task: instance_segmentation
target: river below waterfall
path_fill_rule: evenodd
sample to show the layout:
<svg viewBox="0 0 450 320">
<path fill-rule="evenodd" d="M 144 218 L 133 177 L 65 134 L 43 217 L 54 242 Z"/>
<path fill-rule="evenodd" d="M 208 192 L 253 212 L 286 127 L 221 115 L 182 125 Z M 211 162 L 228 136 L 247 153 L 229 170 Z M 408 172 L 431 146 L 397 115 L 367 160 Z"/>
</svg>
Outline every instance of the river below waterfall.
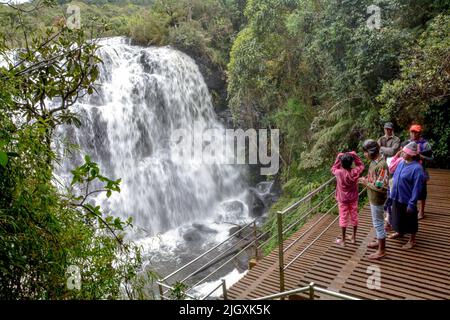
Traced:
<svg viewBox="0 0 450 320">
<path fill-rule="evenodd" d="M 246 183 L 246 166 L 199 163 L 188 162 L 175 155 L 169 138 L 173 130 L 192 127 L 194 123 L 201 128 L 223 128 L 214 111 L 208 88 L 195 62 L 187 55 L 168 47 L 142 47 L 129 45 L 125 38 L 108 38 L 100 41 L 99 55 L 103 61 L 101 65 L 98 92 L 80 99 L 75 107 L 82 122 L 82 127 L 64 126 L 57 133 L 62 139 L 79 146 L 80 150 L 65 156 L 57 172 L 67 183 L 71 180 L 70 170 L 83 163 L 83 158 L 86 153 L 100 166 L 103 175 L 113 179 L 121 178 L 121 192 L 107 199 L 103 194 L 95 198 L 95 203 L 114 215 L 124 218 L 132 217 L 134 227 L 127 237 L 143 247 L 144 268 L 150 268 L 164 276 L 228 237 L 232 228 L 252 220 L 249 211 L 249 189 Z M 207 281 L 211 285 L 205 284 L 199 288 L 200 293 L 206 291 L 219 279 L 229 274 L 233 281 L 241 275 L 246 263 L 244 255 L 242 261 L 225 269 Z M 62 156 L 65 147 L 60 143 L 55 147 Z"/>
</svg>

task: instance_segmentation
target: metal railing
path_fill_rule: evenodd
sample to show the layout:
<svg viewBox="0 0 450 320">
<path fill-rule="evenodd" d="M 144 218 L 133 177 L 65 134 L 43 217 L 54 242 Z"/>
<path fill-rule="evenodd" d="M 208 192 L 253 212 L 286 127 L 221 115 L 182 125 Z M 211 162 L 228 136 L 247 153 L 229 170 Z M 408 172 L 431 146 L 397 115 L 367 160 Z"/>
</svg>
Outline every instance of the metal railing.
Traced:
<svg viewBox="0 0 450 320">
<path fill-rule="evenodd" d="M 284 298 L 284 297 L 307 292 L 309 300 L 314 300 L 315 292 L 323 293 L 324 294 L 333 297 L 345 300 L 361 300 L 355 297 L 328 290 L 323 288 L 316 287 L 313 281 L 308 286 L 295 289 L 262 297 L 253 300 L 271 300 L 280 298 Z"/>
<path fill-rule="evenodd" d="M 326 211 L 324 215 L 311 224 L 307 229 L 285 248 L 284 247 L 284 236 L 287 230 L 291 228 L 291 226 L 283 230 L 283 217 L 291 212 L 307 200 L 309 200 L 314 196 L 325 190 L 327 186 L 331 185 L 331 183 L 335 181 L 335 178 L 333 177 L 318 188 L 308 194 L 297 202 L 283 210 L 277 212 L 277 225 L 278 233 L 277 231 L 279 256 L 279 282 L 280 292 L 285 292 L 285 279 L 284 274 L 286 270 L 312 246 L 316 243 L 316 241 L 332 227 L 339 218 L 339 215 L 329 223 L 305 248 L 288 262 L 286 263 L 284 255 L 291 247 L 306 235 L 316 226 L 333 210 L 338 206 L 336 201 L 333 206 Z M 305 213 L 302 214 L 294 223 L 296 224 L 305 219 L 311 211 L 316 209 L 332 196 L 336 192 L 334 187 L 333 191 L 312 208 Z M 366 189 L 365 187 L 359 194 L 359 197 Z"/>
<path fill-rule="evenodd" d="M 305 222 L 312 212 L 317 212 L 320 207 L 335 194 L 335 177 L 333 177 L 304 196 L 299 200 L 282 210 L 277 212 L 277 232 L 270 236 L 270 230 L 258 235 L 256 220 L 244 225 L 226 239 L 205 252 L 196 258 L 176 270 L 157 282 L 161 299 L 168 299 L 166 294 L 175 289 L 175 286 L 168 283 L 170 279 L 198 261 L 215 251 L 219 251 L 218 255 L 210 259 L 206 265 L 203 265 L 191 272 L 180 281 L 182 283 L 223 259 L 238 245 L 252 236 L 252 240 L 213 271 L 194 284 L 187 287 L 184 293 L 187 298 L 204 300 L 211 296 L 211 295 L 222 287 L 222 295 L 223 299 L 227 300 L 227 294 L 226 281 L 222 279 L 221 284 L 216 287 L 210 292 L 203 297 L 197 297 L 189 293 L 196 287 L 207 280 L 234 260 L 240 255 L 252 247 L 254 248 L 254 258 L 259 259 L 259 253 L 265 245 L 276 237 L 278 242 L 279 278 L 279 297 L 285 297 L 285 279 L 284 275 L 285 271 L 315 243 L 337 220 L 338 216 L 299 253 L 289 261 L 285 261 L 285 253 L 289 249 L 306 235 L 326 217 L 331 211 L 337 207 L 337 202 L 305 230 L 284 249 L 284 238 L 290 230 L 302 222 Z M 282 219 L 298 209 L 304 209 L 303 211 L 298 213 L 299 217 L 284 228 Z M 237 235 L 242 235 L 245 230 L 247 230 L 247 234 L 233 244 L 224 251 L 220 253 L 219 248 L 223 247 L 237 237 Z M 332 191 L 313 205 L 312 198 L 319 195 L 332 186 Z M 320 288 L 315 288 L 316 291 L 325 293 L 327 290 Z M 269 237 L 261 243 L 259 240 L 265 237 Z M 335 296 L 341 294 L 331 292 Z M 305 208 L 300 207 L 306 204 Z M 364 188 L 359 195 L 366 189 Z M 305 288 L 295 289 L 300 290 Z"/>
<path fill-rule="evenodd" d="M 284 235 L 296 225 L 306 220 L 306 219 L 312 212 L 316 210 L 335 193 L 335 188 L 331 193 L 327 194 L 325 198 L 311 208 L 310 206 L 313 197 L 318 195 L 329 187 L 335 181 L 335 177 L 333 177 L 317 188 L 306 195 L 302 198 L 286 208 L 277 212 L 277 233 L 276 233 L 278 244 L 279 275 L 279 286 L 280 292 L 285 292 L 285 279 L 284 275 L 285 271 L 300 255 L 299 255 L 293 259 L 285 266 L 285 262 L 284 253 L 307 234 L 310 230 L 324 219 L 326 215 L 322 216 L 290 244 L 284 249 Z M 308 201 L 309 205 L 306 211 L 298 214 L 301 216 L 285 229 L 283 227 L 283 218 L 307 202 Z M 325 213 L 328 213 L 338 205 L 336 204 Z"/>
<path fill-rule="evenodd" d="M 221 242 L 189 262 L 156 282 L 158 286 L 159 290 L 160 299 L 170 299 L 168 293 L 175 291 L 176 287 L 174 283 L 170 284 L 169 280 L 180 274 L 188 268 L 201 261 L 201 259 L 211 256 L 206 264 L 203 264 L 187 275 L 183 277 L 179 283 L 184 283 L 198 274 L 217 263 L 226 258 L 234 250 L 239 251 L 234 254 L 219 266 L 200 280 L 184 289 L 183 295 L 189 299 L 202 300 L 209 298 L 213 293 L 222 288 L 222 295 L 223 299 L 227 299 L 226 284 L 225 280 L 221 278 L 221 284 L 216 287 L 203 297 L 198 297 L 190 293 L 196 287 L 212 277 L 242 254 L 253 247 L 254 258 L 258 259 L 259 253 L 259 247 L 258 242 L 265 234 L 258 235 L 257 224 L 256 220 L 253 221 L 241 227 L 227 238 Z M 243 242 L 248 241 L 247 245 L 244 243 L 242 248 L 234 249 Z M 229 244 L 229 247 L 224 247 Z M 234 243 L 231 242 L 236 239 Z"/>
</svg>

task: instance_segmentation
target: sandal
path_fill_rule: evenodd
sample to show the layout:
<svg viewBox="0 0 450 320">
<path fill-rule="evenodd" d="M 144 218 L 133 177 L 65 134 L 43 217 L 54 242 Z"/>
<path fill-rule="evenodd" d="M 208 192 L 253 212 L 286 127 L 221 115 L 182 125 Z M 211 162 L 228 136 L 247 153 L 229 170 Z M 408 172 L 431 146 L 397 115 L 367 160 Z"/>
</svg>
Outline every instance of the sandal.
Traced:
<svg viewBox="0 0 450 320">
<path fill-rule="evenodd" d="M 388 236 L 388 239 L 395 239 L 403 237 L 403 235 L 397 232 Z"/>
<path fill-rule="evenodd" d="M 345 241 L 339 238 L 338 237 L 335 241 L 335 243 L 343 247 L 345 247 Z"/>
<path fill-rule="evenodd" d="M 346 237 L 346 241 L 347 239 L 351 244 L 355 244 L 356 243 L 356 239 L 355 239 L 351 236 L 347 235 Z"/>
</svg>

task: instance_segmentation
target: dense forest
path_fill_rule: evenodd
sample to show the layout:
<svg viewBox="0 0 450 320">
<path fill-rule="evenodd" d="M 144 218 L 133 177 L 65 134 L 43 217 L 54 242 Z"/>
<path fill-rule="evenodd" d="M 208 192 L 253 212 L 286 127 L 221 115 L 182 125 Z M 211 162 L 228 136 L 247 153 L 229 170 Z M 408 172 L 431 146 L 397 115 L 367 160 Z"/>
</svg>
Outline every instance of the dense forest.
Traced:
<svg viewBox="0 0 450 320">
<path fill-rule="evenodd" d="M 207 67 L 204 71 L 218 75 L 219 83 L 210 87 L 216 111 L 230 108 L 236 128 L 278 128 L 281 134 L 280 156 L 282 167 L 277 178 L 283 185 L 282 198 L 272 207 L 275 212 L 329 178 L 329 168 L 337 152 L 345 150 L 359 150 L 363 139 L 380 137 L 384 121 L 392 121 L 401 140 L 407 139 L 407 127 L 413 123 L 421 123 L 433 147 L 436 167 L 449 168 L 450 117 L 449 112 L 450 82 L 450 3 L 444 0 L 137 0 L 99 0 L 70 2 L 81 7 L 83 29 L 73 31 L 65 26 L 68 1 L 45 0 L 17 6 L 0 5 L 0 298 L 63 299 L 121 298 L 126 294 L 130 298 L 149 298 L 139 289 L 143 281 L 152 281 L 153 275 L 138 276 L 140 261 L 139 249 L 131 243 L 123 241 L 123 234 L 132 223 L 104 214 L 101 207 L 90 205 L 89 196 L 96 192 L 120 192 L 120 180 L 112 180 L 102 175 L 96 163 L 87 156 L 83 165 L 73 170 L 72 188 L 63 192 L 57 188 L 52 168 L 59 160 L 51 147 L 54 131 L 62 124 L 80 125 L 79 120 L 71 108 L 80 96 L 94 92 L 99 60 L 95 53 L 97 45 L 88 39 L 111 36 L 125 36 L 141 46 L 172 46 L 188 54 Z M 71 264 L 83 265 L 83 289 L 79 291 L 66 290 L 66 271 Z M 367 26 L 374 13 L 367 10 L 372 4 L 380 8 L 380 26 L 375 28 Z M 48 106 L 48 99 L 59 99 L 60 107 Z M 89 184 L 95 180 L 103 187 L 97 190 Z M 273 220 L 269 219 L 267 226 L 272 228 Z"/>
</svg>

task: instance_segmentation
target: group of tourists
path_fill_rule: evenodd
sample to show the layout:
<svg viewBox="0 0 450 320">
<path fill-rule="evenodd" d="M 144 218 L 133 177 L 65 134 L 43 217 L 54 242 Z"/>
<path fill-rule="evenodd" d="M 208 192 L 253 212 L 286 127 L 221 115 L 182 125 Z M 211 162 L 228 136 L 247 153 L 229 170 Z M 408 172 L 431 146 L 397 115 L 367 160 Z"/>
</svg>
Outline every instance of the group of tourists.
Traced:
<svg viewBox="0 0 450 320">
<path fill-rule="evenodd" d="M 342 237 L 335 240 L 338 245 L 345 246 L 346 242 L 355 243 L 358 223 L 358 183 L 366 187 L 371 211 L 372 221 L 376 235 L 376 240 L 367 244 L 369 248 L 377 249 L 375 253 L 369 254 L 369 259 L 380 259 L 386 255 L 386 239 L 398 239 L 409 233 L 409 240 L 402 248 L 406 250 L 413 248 L 416 243 L 416 235 L 418 231 L 418 220 L 425 218 L 425 203 L 427 195 L 427 183 L 429 176 L 426 167 L 427 162 L 433 159 L 431 146 L 422 136 L 422 127 L 416 124 L 409 127 L 410 139 L 402 143 L 399 137 L 395 136 L 393 123 L 387 122 L 384 126 L 384 135 L 376 141 L 371 139 L 364 141 L 362 148 L 365 156 L 370 162 L 367 176 L 360 177 L 364 170 L 364 164 L 355 151 L 344 153 L 339 153 L 331 169 L 332 174 L 336 176 L 337 185 L 336 190 L 336 198 L 339 210 L 339 222 L 342 232 Z M 353 235 L 346 235 L 347 226 L 353 226 Z M 394 233 L 387 237 L 387 233 L 393 229 Z"/>
</svg>

